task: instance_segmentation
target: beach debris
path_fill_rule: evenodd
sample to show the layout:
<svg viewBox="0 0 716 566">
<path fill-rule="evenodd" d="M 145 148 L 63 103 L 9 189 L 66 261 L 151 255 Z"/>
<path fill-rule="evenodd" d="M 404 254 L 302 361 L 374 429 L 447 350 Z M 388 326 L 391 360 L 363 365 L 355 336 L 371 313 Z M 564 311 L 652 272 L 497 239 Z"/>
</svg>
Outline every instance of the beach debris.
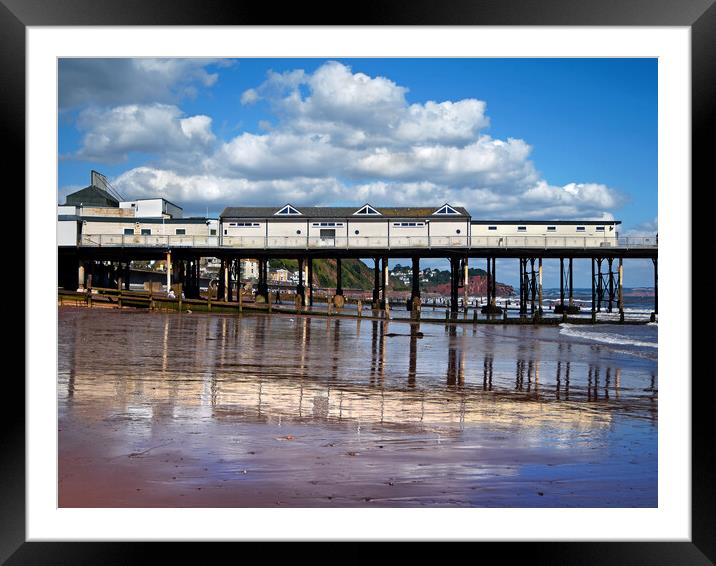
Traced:
<svg viewBox="0 0 716 566">
<path fill-rule="evenodd" d="M 291 441 L 295 439 L 295 437 L 294 436 L 289 434 L 281 437 L 276 437 L 276 440 L 284 440 Z"/>
</svg>

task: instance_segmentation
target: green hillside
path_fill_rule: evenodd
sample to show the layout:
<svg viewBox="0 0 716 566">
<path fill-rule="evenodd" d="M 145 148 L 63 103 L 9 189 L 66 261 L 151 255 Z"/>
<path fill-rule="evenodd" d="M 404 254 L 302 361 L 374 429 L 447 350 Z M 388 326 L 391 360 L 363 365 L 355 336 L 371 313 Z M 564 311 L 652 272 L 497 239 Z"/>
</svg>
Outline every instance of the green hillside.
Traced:
<svg viewBox="0 0 716 566">
<path fill-rule="evenodd" d="M 351 289 L 369 290 L 373 288 L 374 275 L 372 269 L 358 259 L 342 259 L 342 283 L 344 288 Z M 319 287 L 335 288 L 336 283 L 336 259 L 314 259 L 313 264 L 313 284 Z M 298 267 L 298 260 L 271 259 L 269 264 L 271 268 L 284 268 L 290 271 L 296 271 Z M 395 281 L 391 277 L 391 288 L 398 290 L 405 287 L 393 286 L 394 282 L 402 285 L 400 281 Z"/>
</svg>

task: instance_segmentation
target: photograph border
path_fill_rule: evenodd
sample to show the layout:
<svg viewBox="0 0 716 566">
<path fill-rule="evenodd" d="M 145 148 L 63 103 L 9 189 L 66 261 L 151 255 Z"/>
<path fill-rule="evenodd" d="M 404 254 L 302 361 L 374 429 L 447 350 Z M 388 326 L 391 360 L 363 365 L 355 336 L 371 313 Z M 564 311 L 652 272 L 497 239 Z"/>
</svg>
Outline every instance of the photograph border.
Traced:
<svg viewBox="0 0 716 566">
<path fill-rule="evenodd" d="M 596 26 L 605 25 L 690 26 L 692 42 L 692 185 L 706 182 L 706 142 L 716 94 L 716 9 L 712 0 L 692 0 L 680 2 L 637 0 L 614 4 L 593 1 L 575 6 L 572 1 L 558 0 L 536 3 L 504 0 L 479 4 L 467 1 L 444 3 L 439 10 L 426 2 L 412 2 L 407 9 L 396 2 L 384 2 L 379 5 L 354 5 L 352 22 L 330 21 L 322 25 L 529 25 Z M 281 13 L 273 13 L 267 8 L 224 2 L 202 4 L 183 1 L 145 3 L 134 0 L 121 2 L 77 0 L 58 2 L 34 0 L 0 0 L 0 95 L 3 129 L 9 147 L 6 164 L 25 164 L 26 68 L 26 26 L 107 25 L 315 25 L 333 15 L 334 11 L 318 3 L 289 6 Z M 712 440 L 706 405 L 710 400 L 705 378 L 692 381 L 692 542 L 646 542 L 522 543 L 508 549 L 509 543 L 497 543 L 503 559 L 515 554 L 529 553 L 531 560 L 583 564 L 639 562 L 654 564 L 713 564 L 716 559 L 715 493 L 713 469 L 708 465 Z M 25 404 L 11 403 L 17 411 L 3 414 L 2 496 L 3 526 L 0 535 L 0 559 L 9 564 L 94 563 L 114 564 L 145 560 L 148 545 L 157 550 L 156 543 L 104 543 L 26 542 L 25 481 Z M 24 383 L 7 379 L 8 399 L 25 399 Z M 15 186 L 25 187 L 25 167 L 15 167 Z M 191 559 L 192 552 L 184 544 L 181 549 L 183 559 Z M 695 244 L 693 226 L 709 225 L 692 217 L 692 240 Z M 698 333 L 693 333 L 697 352 L 700 348 Z M 202 559 L 208 558 L 204 544 Z"/>
</svg>

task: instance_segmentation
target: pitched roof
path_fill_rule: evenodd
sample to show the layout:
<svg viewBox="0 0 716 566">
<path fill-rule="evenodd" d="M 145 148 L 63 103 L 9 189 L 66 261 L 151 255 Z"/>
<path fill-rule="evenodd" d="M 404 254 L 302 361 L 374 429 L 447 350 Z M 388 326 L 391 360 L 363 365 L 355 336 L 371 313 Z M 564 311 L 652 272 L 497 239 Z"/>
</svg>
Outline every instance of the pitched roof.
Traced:
<svg viewBox="0 0 716 566">
<path fill-rule="evenodd" d="M 412 218 L 433 217 L 433 213 L 441 207 L 374 207 L 382 216 L 361 215 L 354 217 L 354 213 L 362 207 L 302 207 L 294 206 L 302 214 L 301 218 L 306 219 L 317 218 L 358 218 L 362 219 L 371 218 Z M 276 217 L 275 213 L 284 207 L 226 207 L 219 217 L 224 218 L 281 218 L 281 216 Z M 466 209 L 462 207 L 452 207 L 462 215 L 468 217 L 470 216 Z M 297 216 L 291 216 L 295 220 Z"/>
<path fill-rule="evenodd" d="M 106 206 L 119 207 L 119 201 L 108 192 L 93 185 L 91 185 L 66 196 L 66 205 L 97 206 Z"/>
</svg>

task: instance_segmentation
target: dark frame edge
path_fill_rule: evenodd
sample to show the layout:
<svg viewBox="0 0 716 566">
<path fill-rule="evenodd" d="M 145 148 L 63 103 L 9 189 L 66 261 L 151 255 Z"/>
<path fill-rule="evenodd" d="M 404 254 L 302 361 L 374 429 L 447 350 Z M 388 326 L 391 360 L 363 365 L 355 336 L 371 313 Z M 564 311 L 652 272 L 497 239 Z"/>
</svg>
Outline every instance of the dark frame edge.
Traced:
<svg viewBox="0 0 716 566">
<path fill-rule="evenodd" d="M 0 1 L 0 130 L 7 141 L 3 162 L 12 166 L 7 168 L 9 186 L 23 187 L 23 200 L 18 205 L 22 206 L 23 218 L 26 209 L 25 168 L 25 25 Z M 10 379 L 6 380 L 6 399 L 16 400 L 8 403 L 2 413 L 0 439 L 2 454 L 0 461 L 0 499 L 4 518 L 0 532 L 0 562 L 23 545 L 25 538 L 26 520 L 25 496 L 25 382 L 13 371 L 6 374 Z M 25 327 L 25 312 L 11 319 L 20 328 L 13 329 L 12 335 L 24 345 Z M 21 305 L 25 306 L 23 285 Z M 24 237 L 22 255 L 26 253 Z M 16 346 L 11 352 L 22 351 Z M 24 222 L 20 231 L 24 234 Z M 24 368 L 24 356 L 21 363 Z"/>
<path fill-rule="evenodd" d="M 692 250 L 691 265 L 698 257 L 695 247 L 700 241 L 703 246 L 705 234 L 706 211 L 701 207 L 693 207 L 695 187 L 705 190 L 713 184 L 711 168 L 713 157 L 709 148 L 712 141 L 716 99 L 716 2 L 707 9 L 691 26 L 692 88 L 692 173 L 691 197 L 692 223 Z M 709 457 L 713 444 L 713 436 L 709 433 L 713 427 L 713 421 L 710 417 L 713 410 L 708 389 L 709 385 L 705 375 L 698 375 L 695 371 L 693 352 L 707 352 L 712 345 L 704 333 L 699 333 L 695 322 L 692 318 L 692 362 L 691 369 L 692 397 L 692 543 L 712 561 L 716 562 L 716 476 Z M 698 238 L 695 226 L 702 232 Z M 691 288 L 695 292 L 694 280 Z M 693 313 L 693 309 L 688 305 L 689 311 Z"/>
<path fill-rule="evenodd" d="M 716 525 L 713 518 L 716 505 L 715 478 L 707 456 L 711 443 L 710 398 L 707 381 L 692 379 L 692 542 L 608 543 L 490 543 L 504 557 L 516 554 L 528 556 L 536 563 L 598 564 L 630 562 L 656 564 L 716 564 Z M 0 563 L 15 564 L 97 563 L 114 564 L 146 561 L 147 552 L 161 549 L 166 560 L 169 543 L 118 543 L 26 542 L 24 404 L 15 403 L 18 413 L 3 413 L 2 445 L 4 452 L 0 467 L 0 490 L 4 520 L 0 535 Z M 8 141 L 7 163 L 14 164 L 16 186 L 25 187 L 25 29 L 26 25 L 49 24 L 46 17 L 33 15 L 30 22 L 22 22 L 0 0 L 0 123 Z M 711 139 L 710 124 L 716 93 L 716 4 L 709 0 L 709 7 L 692 23 L 692 187 L 699 181 L 705 186 L 710 172 L 707 166 L 713 160 L 708 149 Z M 475 7 L 462 24 L 476 23 L 511 25 L 508 13 L 495 20 L 496 13 L 482 19 Z M 207 544 L 193 557 L 195 545 L 181 545 L 183 559 L 207 559 Z M 8 383 L 6 390 L 11 399 L 25 398 L 24 383 Z M 91 23 L 95 25 L 111 25 L 120 19 L 109 9 Z M 554 22 L 548 10 L 535 17 L 534 25 Z M 701 347 L 694 331 L 692 351 L 710 347 L 703 335 Z M 414 23 L 431 24 L 431 14 L 426 10 Z M 580 16 L 572 11 L 570 19 L 582 23 Z M 670 20 L 672 25 L 686 25 L 684 21 Z M 692 226 L 700 225 L 694 216 Z M 76 18 L 70 8 L 69 18 Z M 122 10 L 115 4 L 115 12 Z M 69 17 L 66 11 L 61 19 Z"/>
</svg>

